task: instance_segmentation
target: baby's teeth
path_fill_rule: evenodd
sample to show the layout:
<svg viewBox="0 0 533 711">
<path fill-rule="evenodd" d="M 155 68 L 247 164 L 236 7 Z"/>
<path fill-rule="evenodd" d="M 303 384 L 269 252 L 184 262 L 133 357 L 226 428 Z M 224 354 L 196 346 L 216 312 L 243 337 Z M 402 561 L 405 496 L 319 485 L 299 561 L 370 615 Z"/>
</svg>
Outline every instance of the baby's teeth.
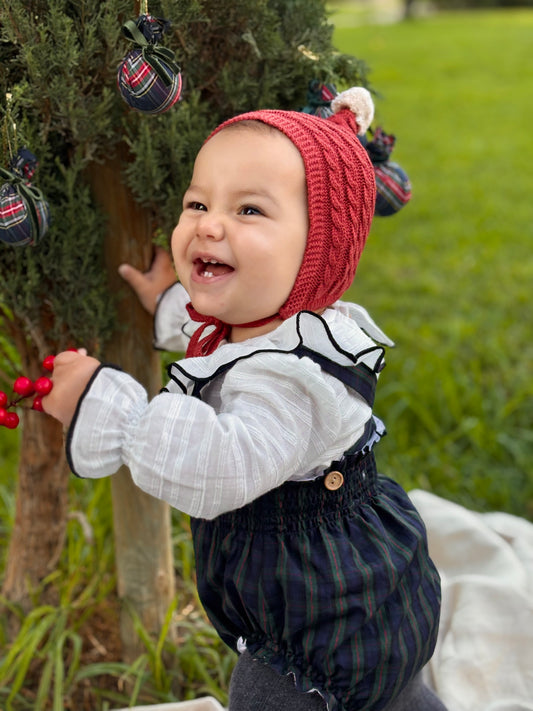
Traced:
<svg viewBox="0 0 533 711">
<path fill-rule="evenodd" d="M 214 274 L 208 271 L 204 271 L 203 276 L 206 277 L 213 277 L 214 275 Z"/>
</svg>

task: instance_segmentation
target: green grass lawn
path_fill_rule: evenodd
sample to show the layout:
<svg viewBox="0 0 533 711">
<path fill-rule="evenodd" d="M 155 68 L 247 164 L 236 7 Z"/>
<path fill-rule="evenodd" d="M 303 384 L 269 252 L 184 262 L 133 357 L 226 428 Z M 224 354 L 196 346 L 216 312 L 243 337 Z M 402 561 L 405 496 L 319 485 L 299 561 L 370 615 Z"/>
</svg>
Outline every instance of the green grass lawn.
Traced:
<svg viewBox="0 0 533 711">
<path fill-rule="evenodd" d="M 533 234 L 533 172 L 529 163 L 533 152 L 533 135 L 529 128 L 533 109 L 533 63 L 531 59 L 533 10 L 442 14 L 392 25 L 356 26 L 350 26 L 349 4 L 342 3 L 343 23 L 335 32 L 336 47 L 364 59 L 370 67 L 370 80 L 376 91 L 376 124 L 398 136 L 393 158 L 409 173 L 413 186 L 413 201 L 395 216 L 376 220 L 350 296 L 366 306 L 397 344 L 382 379 L 376 407 L 388 422 L 389 435 L 383 443 L 382 467 L 408 486 L 422 486 L 477 509 L 502 509 L 525 516 L 533 515 L 533 415 L 531 295 L 533 276 L 531 245 Z"/>
</svg>

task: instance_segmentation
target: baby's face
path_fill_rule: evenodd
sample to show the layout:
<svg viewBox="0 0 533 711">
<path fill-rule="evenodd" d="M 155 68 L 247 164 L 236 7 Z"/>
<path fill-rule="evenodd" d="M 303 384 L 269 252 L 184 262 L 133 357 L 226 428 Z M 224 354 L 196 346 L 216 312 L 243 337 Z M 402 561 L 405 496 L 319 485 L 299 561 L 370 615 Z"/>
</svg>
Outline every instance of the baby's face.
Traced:
<svg viewBox="0 0 533 711">
<path fill-rule="evenodd" d="M 258 129 L 236 124 L 217 133 L 202 148 L 196 160 L 191 184 L 184 197 L 183 212 L 172 236 L 172 252 L 179 279 L 187 290 L 195 309 L 203 315 L 210 315 L 230 324 L 244 324 L 276 314 L 291 291 L 303 259 L 308 229 L 308 216 L 304 164 L 299 152 L 289 139 L 275 129 Z M 237 328 L 233 329 L 232 340 L 242 340 Z M 242 339 L 254 334 L 243 332 Z"/>
</svg>

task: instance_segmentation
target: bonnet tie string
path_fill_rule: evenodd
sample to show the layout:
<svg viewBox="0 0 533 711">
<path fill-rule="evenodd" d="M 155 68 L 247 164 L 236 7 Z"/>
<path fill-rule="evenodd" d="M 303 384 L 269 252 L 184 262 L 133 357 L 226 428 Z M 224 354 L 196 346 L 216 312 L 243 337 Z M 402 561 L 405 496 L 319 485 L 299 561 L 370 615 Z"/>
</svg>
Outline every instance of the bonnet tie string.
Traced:
<svg viewBox="0 0 533 711">
<path fill-rule="evenodd" d="M 186 357 L 206 356 L 214 352 L 221 342 L 229 337 L 232 327 L 247 328 L 260 327 L 280 317 L 278 313 L 268 317 L 254 321 L 242 324 L 228 324 L 212 316 L 205 316 L 196 311 L 191 303 L 187 303 L 186 307 L 191 319 L 201 323 L 198 329 L 193 333 L 186 352 Z M 214 326 L 213 330 L 205 336 L 203 331 L 210 326 Z"/>
</svg>

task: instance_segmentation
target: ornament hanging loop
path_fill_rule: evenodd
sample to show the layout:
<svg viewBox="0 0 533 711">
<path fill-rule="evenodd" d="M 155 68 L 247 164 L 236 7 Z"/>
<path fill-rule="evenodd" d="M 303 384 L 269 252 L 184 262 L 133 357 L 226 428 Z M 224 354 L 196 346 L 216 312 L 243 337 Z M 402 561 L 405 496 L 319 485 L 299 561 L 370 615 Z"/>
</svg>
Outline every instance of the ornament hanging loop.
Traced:
<svg viewBox="0 0 533 711">
<path fill-rule="evenodd" d="M 149 15 L 148 4 L 148 0 L 135 0 L 134 7 L 134 14 L 138 16 L 141 15 Z"/>
<path fill-rule="evenodd" d="M 4 116 L 2 124 L 2 136 L 3 150 L 9 157 L 10 162 L 14 157 L 18 148 L 16 123 L 12 114 L 12 94 L 8 92 L 5 95 L 5 105 Z"/>
</svg>

